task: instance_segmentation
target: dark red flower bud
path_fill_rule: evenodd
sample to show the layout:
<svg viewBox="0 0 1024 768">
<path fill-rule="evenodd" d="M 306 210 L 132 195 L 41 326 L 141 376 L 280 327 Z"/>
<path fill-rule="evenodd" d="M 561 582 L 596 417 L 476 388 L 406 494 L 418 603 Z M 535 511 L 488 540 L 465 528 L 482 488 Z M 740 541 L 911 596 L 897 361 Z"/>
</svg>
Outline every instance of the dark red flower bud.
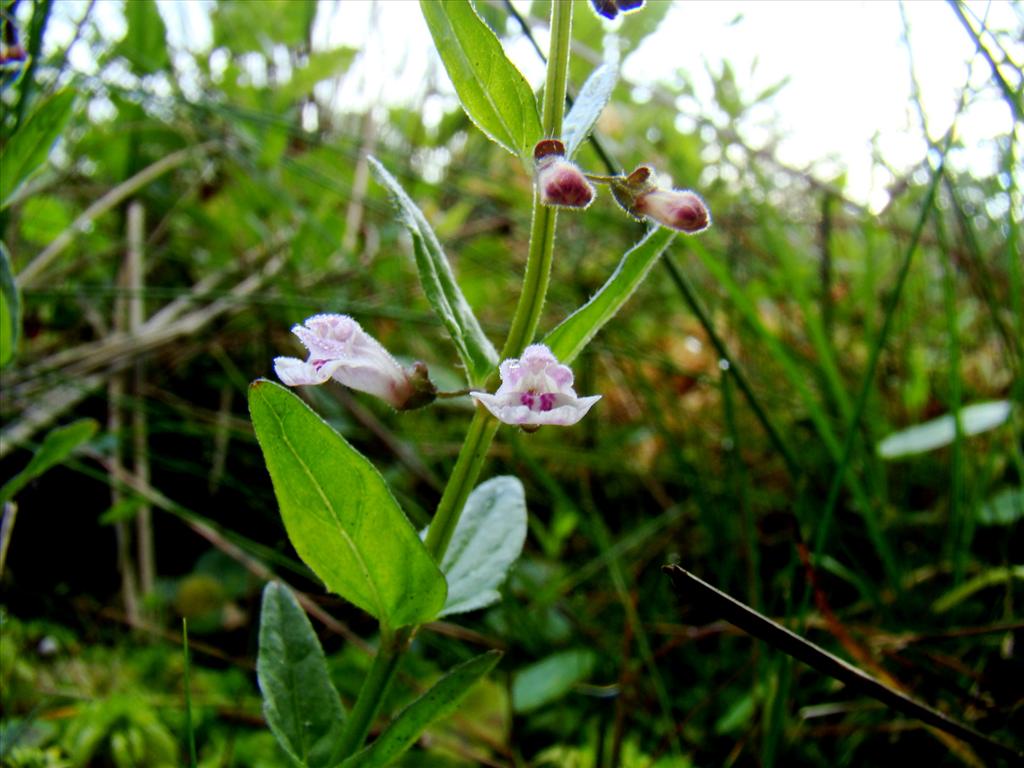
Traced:
<svg viewBox="0 0 1024 768">
<path fill-rule="evenodd" d="M 593 201 L 595 194 L 594 189 L 581 171 L 571 162 L 564 157 L 564 146 L 559 140 L 549 139 L 538 143 L 535 149 L 536 167 L 535 178 L 542 205 L 573 208 L 586 208 Z"/>
<path fill-rule="evenodd" d="M 689 190 L 665 190 L 657 189 L 637 196 L 633 206 L 635 211 L 667 227 L 691 234 L 703 231 L 710 226 L 710 214 L 706 205 L 699 195 Z"/>
</svg>

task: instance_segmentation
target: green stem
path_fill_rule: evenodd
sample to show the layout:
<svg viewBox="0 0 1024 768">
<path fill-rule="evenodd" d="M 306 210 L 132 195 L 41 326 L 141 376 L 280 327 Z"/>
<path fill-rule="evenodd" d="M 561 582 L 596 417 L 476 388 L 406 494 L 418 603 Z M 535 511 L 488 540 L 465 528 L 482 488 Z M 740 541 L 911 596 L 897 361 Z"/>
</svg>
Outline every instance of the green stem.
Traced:
<svg viewBox="0 0 1024 768">
<path fill-rule="evenodd" d="M 542 122 L 545 137 L 556 138 L 561 137 L 567 85 L 570 52 L 573 2 L 556 2 L 552 4 L 551 27 L 551 35 L 548 59 L 547 74 L 543 103 Z"/>
<path fill-rule="evenodd" d="M 471 423 L 470 427 L 429 529 L 425 543 L 428 550 L 438 563 L 442 561 L 466 500 L 478 477 L 499 424 L 485 409 L 478 408 Z"/>
<path fill-rule="evenodd" d="M 555 209 L 540 204 L 539 198 L 535 193 L 527 264 L 519 302 L 501 356 L 503 360 L 518 355 L 535 336 L 549 282 L 555 239 Z M 442 561 L 466 500 L 478 478 L 491 443 L 499 425 L 486 411 L 478 409 L 475 415 L 427 535 L 426 546 L 438 563 Z M 571 29 L 572 2 L 557 2 L 552 4 L 551 40 L 542 121 L 545 136 L 557 136 L 561 134 L 568 66 Z"/>
<path fill-rule="evenodd" d="M 425 545 L 437 563 L 442 561 L 469 494 L 476 483 L 499 424 L 487 411 L 478 408 L 474 416 L 428 532 Z M 555 238 L 555 209 L 541 205 L 535 193 L 527 264 L 521 295 L 501 357 L 505 359 L 519 354 L 535 335 L 549 282 Z M 382 635 L 381 645 L 346 723 L 341 756 L 351 755 L 361 748 L 383 699 L 395 676 L 400 658 L 407 648 L 416 628 L 407 626 L 390 637 Z M 544 136 L 554 137 L 561 136 L 568 70 L 572 11 L 572 2 L 553 2 L 552 6 L 551 39 L 542 120 Z"/>
<path fill-rule="evenodd" d="M 380 645 L 369 672 L 364 680 L 358 696 L 345 724 L 342 740 L 340 755 L 343 758 L 354 754 L 361 749 L 371 726 L 379 711 L 383 700 L 395 676 L 402 655 L 408 646 L 412 635 L 412 628 L 403 628 L 394 633 L 382 632 Z"/>
<path fill-rule="evenodd" d="M 534 198 L 529 251 L 523 287 L 501 358 L 506 359 L 518 355 L 533 340 L 547 291 L 553 257 L 556 216 L 555 209 L 541 205 L 535 192 Z M 542 126 L 545 137 L 559 137 L 562 131 L 569 58 L 569 45 L 571 40 L 572 2 L 552 2 L 551 37 L 542 118 Z"/>
</svg>

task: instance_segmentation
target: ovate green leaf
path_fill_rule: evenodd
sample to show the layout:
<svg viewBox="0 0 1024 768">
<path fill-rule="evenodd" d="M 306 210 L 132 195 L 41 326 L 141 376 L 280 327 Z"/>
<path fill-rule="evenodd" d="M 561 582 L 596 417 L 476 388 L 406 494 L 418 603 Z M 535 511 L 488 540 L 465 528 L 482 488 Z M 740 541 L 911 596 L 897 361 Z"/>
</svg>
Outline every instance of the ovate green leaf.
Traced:
<svg viewBox="0 0 1024 768">
<path fill-rule="evenodd" d="M 345 714 L 337 691 L 331 683 L 322 647 L 304 611 L 288 589 L 279 583 L 268 583 L 264 589 L 261 610 L 257 667 L 258 682 L 263 696 L 263 709 L 268 725 L 284 751 L 300 765 L 314 768 L 335 766 L 339 758 Z"/>
<path fill-rule="evenodd" d="M 14 278 L 13 271 L 8 252 L 4 243 L 0 240 L 0 306 L 0 353 L 0 367 L 7 365 L 14 357 L 21 329 L 21 310 L 20 295 Z"/>
<path fill-rule="evenodd" d="M 329 589 L 376 617 L 386 626 L 395 627 L 428 621 L 436 617 L 445 602 L 446 586 L 442 575 L 375 467 L 294 394 L 273 382 L 262 380 L 252 383 L 249 392 L 250 415 L 270 474 L 287 533 L 298 554 Z"/>
<path fill-rule="evenodd" d="M 413 745 L 425 729 L 437 720 L 451 714 L 477 681 L 488 673 L 499 661 L 502 655 L 499 651 L 491 650 L 454 668 L 444 676 L 428 691 L 398 714 L 394 720 L 370 746 L 343 762 L 341 768 L 380 768 L 388 765 Z"/>
<path fill-rule="evenodd" d="M 499 40 L 478 15 L 468 0 L 421 0 L 421 9 L 441 58 L 467 115 L 487 136 L 510 152 L 530 162 L 534 145 L 541 137 L 542 130 L 535 96 L 528 82 L 506 56 Z"/>
<path fill-rule="evenodd" d="M 545 337 L 544 342 L 560 362 L 568 365 L 605 324 L 613 318 L 641 283 L 661 255 L 676 237 L 673 231 L 660 227 L 652 230 L 644 239 L 625 254 L 608 280 L 590 300 L 562 322 Z"/>
<path fill-rule="evenodd" d="M 596 660 L 594 653 L 588 650 L 571 650 L 556 653 L 519 671 L 514 677 L 512 690 L 513 708 L 516 713 L 523 713 L 540 707 L 565 695 L 575 684 L 584 680 L 590 675 Z"/>
<path fill-rule="evenodd" d="M 66 426 L 53 429 L 48 433 L 43 442 L 24 469 L 5 483 L 0 490 L 0 504 L 11 500 L 27 484 L 67 458 L 74 450 L 93 436 L 99 427 L 94 419 L 81 419 Z"/>
<path fill-rule="evenodd" d="M 1024 517 L 1024 488 L 1007 488 L 986 501 L 978 507 L 976 518 L 979 525 L 988 526 L 1007 526 L 1015 524 Z"/>
<path fill-rule="evenodd" d="M 482 483 L 469 496 L 445 554 L 441 568 L 448 582 L 448 595 L 441 616 L 475 610 L 496 602 L 501 597 L 497 589 L 505 580 L 509 570 L 521 553 L 525 541 L 527 526 L 527 514 L 524 489 L 521 482 L 514 476 L 499 476 Z"/>
<path fill-rule="evenodd" d="M 376 159 L 371 157 L 370 161 L 380 181 L 390 192 L 401 222 L 406 228 L 412 238 L 419 276 L 423 289 L 435 312 L 445 325 L 465 366 L 469 382 L 472 386 L 481 384 L 497 365 L 498 357 L 494 347 L 483 332 L 477 319 L 456 281 L 447 258 L 435 234 L 423 214 L 399 183 Z"/>
<path fill-rule="evenodd" d="M 67 88 L 45 99 L 9 139 L 0 152 L 0 210 L 7 207 L 20 187 L 47 159 L 54 144 L 60 136 L 70 116 L 75 93 Z"/>
<path fill-rule="evenodd" d="M 876 448 L 880 458 L 893 459 L 925 452 L 949 445 L 956 439 L 956 426 L 952 413 L 891 434 L 881 441 Z M 960 416 L 962 431 L 965 436 L 969 436 L 993 429 L 1006 421 L 1011 413 L 1012 405 L 1010 401 L 1002 400 L 972 404 L 961 409 Z"/>
<path fill-rule="evenodd" d="M 604 64 L 594 70 L 581 89 L 564 121 L 562 140 L 566 148 L 566 156 L 571 158 L 586 139 L 610 98 L 616 84 L 618 75 L 617 70 L 614 66 Z"/>
</svg>

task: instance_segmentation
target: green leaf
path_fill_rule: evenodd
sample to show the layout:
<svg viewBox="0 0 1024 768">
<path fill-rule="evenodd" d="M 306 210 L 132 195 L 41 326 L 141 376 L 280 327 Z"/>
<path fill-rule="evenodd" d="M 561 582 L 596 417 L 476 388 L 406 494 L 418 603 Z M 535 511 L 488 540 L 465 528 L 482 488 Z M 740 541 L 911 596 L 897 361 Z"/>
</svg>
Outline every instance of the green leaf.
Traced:
<svg viewBox="0 0 1024 768">
<path fill-rule="evenodd" d="M 32 114 L 9 139 L 0 153 L 0 211 L 8 206 L 21 186 L 47 159 L 54 144 L 61 135 L 70 116 L 75 94 L 71 89 L 64 89 L 45 99 Z"/>
<path fill-rule="evenodd" d="M 588 650 L 570 650 L 554 654 L 519 671 L 514 678 L 512 688 L 513 711 L 517 713 L 523 713 L 533 710 L 564 696 L 574 685 L 586 679 L 591 673 L 596 660 L 594 653 Z"/>
<path fill-rule="evenodd" d="M 562 322 L 545 337 L 544 342 L 560 362 L 567 365 L 575 358 L 603 326 L 615 316 L 637 288 L 665 250 L 675 238 L 675 232 L 664 228 L 654 228 L 644 239 L 625 254 L 608 280 L 590 300 Z"/>
<path fill-rule="evenodd" d="M 401 222 L 407 229 L 412 239 L 420 279 L 423 289 L 435 312 L 445 325 L 465 366 L 470 385 L 482 384 L 498 364 L 498 354 L 483 332 L 477 319 L 456 282 L 447 258 L 435 234 L 423 214 L 397 181 L 376 158 L 370 157 L 370 162 L 381 182 L 390 192 Z"/>
<path fill-rule="evenodd" d="M 1007 488 L 988 500 L 978 508 L 976 517 L 979 525 L 988 526 L 1000 525 L 1005 526 L 1013 525 L 1024 517 L 1024 488 Z"/>
<path fill-rule="evenodd" d="M 466 696 L 474 684 L 494 667 L 503 655 L 499 651 L 491 650 L 452 669 L 437 682 L 433 687 L 398 714 L 394 720 L 370 746 L 343 762 L 340 768 L 378 768 L 389 765 L 416 742 L 422 732 L 434 722 L 453 713 L 461 700 Z"/>
<path fill-rule="evenodd" d="M 946 446 L 954 442 L 956 435 L 956 426 L 952 413 L 891 434 L 879 443 L 876 450 L 880 458 L 893 459 L 925 452 Z M 974 435 L 998 427 L 1008 419 L 1012 409 L 1011 401 L 999 400 L 972 404 L 961 409 L 959 413 L 962 431 L 965 436 Z"/>
<path fill-rule="evenodd" d="M 282 110 L 297 101 L 310 96 L 315 86 L 322 81 L 335 77 L 349 67 L 358 52 L 354 47 L 340 47 L 335 49 L 311 52 L 303 66 L 294 70 L 288 82 L 276 87 L 273 92 L 274 101 Z"/>
<path fill-rule="evenodd" d="M 469 495 L 440 567 L 448 582 L 448 595 L 441 616 L 472 611 L 494 603 L 501 597 L 497 589 L 504 581 L 511 567 L 521 554 L 527 532 L 527 514 L 524 489 L 517 477 L 499 476 L 482 483 Z"/>
<path fill-rule="evenodd" d="M 143 497 L 137 496 L 133 496 L 122 500 L 112 505 L 99 516 L 98 521 L 100 525 L 109 525 L 134 518 L 137 514 L 139 509 L 145 505 L 146 501 Z"/>
<path fill-rule="evenodd" d="M 284 751 L 300 765 L 314 768 L 334 766 L 340 757 L 341 740 L 345 715 L 339 695 L 331 682 L 323 650 L 306 614 L 290 591 L 281 584 L 272 582 L 264 588 L 261 610 L 257 675 L 263 698 L 263 709 L 268 725 Z"/>
<path fill-rule="evenodd" d="M 293 393 L 269 380 L 258 380 L 249 387 L 249 407 L 256 435 L 263 452 L 288 536 L 299 555 L 328 588 L 393 628 L 434 619 L 445 603 L 446 585 L 442 575 L 375 467 Z"/>
<path fill-rule="evenodd" d="M 212 14 L 214 47 L 226 46 L 232 53 L 257 52 L 270 54 L 275 44 L 293 47 L 302 46 L 308 38 L 317 12 L 317 0 L 259 0 L 258 4 L 250 0 L 221 0 L 215 6 Z"/>
<path fill-rule="evenodd" d="M 128 27 L 127 33 L 122 41 L 115 47 L 115 52 L 127 59 L 135 73 L 142 75 L 152 74 L 168 67 L 170 60 L 166 44 L 167 30 L 159 11 L 155 0 L 131 0 L 125 4 L 125 17 Z"/>
<path fill-rule="evenodd" d="M 618 76 L 617 68 L 607 63 L 594 70 L 583 86 L 576 98 L 570 111 L 564 120 L 562 141 L 566 148 L 566 156 L 571 158 L 586 139 L 610 98 L 617 82 Z"/>
<path fill-rule="evenodd" d="M 1014 580 L 1024 581 L 1024 565 L 1014 565 L 990 569 L 981 573 L 968 581 L 944 594 L 932 604 L 933 613 L 944 613 L 970 597 L 980 590 L 995 586 L 1009 583 Z"/>
<path fill-rule="evenodd" d="M 716 721 L 713 728 L 714 733 L 719 736 L 736 733 L 746 727 L 755 713 L 757 703 L 755 695 L 748 693 L 737 698 Z"/>
<path fill-rule="evenodd" d="M 6 366 L 14 357 L 20 335 L 22 314 L 20 296 L 14 277 L 11 261 L 5 244 L 0 240 L 0 306 L 0 367 Z"/>
<path fill-rule="evenodd" d="M 21 489 L 31 481 L 44 473 L 54 466 L 66 460 L 74 450 L 93 436 L 99 427 L 94 419 L 81 419 L 63 427 L 56 428 L 50 431 L 25 468 L 5 483 L 0 490 L 0 505 L 14 498 Z"/>
<path fill-rule="evenodd" d="M 541 137 L 542 131 L 536 99 L 528 82 L 506 56 L 499 40 L 478 15 L 468 0 L 421 0 L 420 5 L 436 47 L 467 115 L 492 140 L 530 164 L 534 146 Z"/>
</svg>

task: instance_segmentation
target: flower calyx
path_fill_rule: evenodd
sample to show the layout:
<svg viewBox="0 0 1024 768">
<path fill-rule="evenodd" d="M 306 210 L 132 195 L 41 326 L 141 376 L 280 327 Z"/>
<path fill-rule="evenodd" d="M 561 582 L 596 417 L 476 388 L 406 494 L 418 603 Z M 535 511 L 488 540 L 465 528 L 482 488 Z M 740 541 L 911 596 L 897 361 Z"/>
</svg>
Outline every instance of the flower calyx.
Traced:
<svg viewBox="0 0 1024 768">
<path fill-rule="evenodd" d="M 346 315 L 334 314 L 320 314 L 308 318 L 303 325 L 295 325 L 292 330 L 310 353 L 305 361 L 291 357 L 277 357 L 274 362 L 275 371 L 283 383 L 289 386 L 318 385 L 333 379 L 350 388 L 371 394 L 384 400 L 397 410 L 407 410 L 427 405 L 435 399 L 436 391 L 424 363 L 416 362 L 407 369 L 402 367 L 378 341 L 364 331 L 357 321 Z"/>
<path fill-rule="evenodd" d="M 602 396 L 578 397 L 573 388 L 573 373 L 568 367 L 559 363 L 547 346 L 540 344 L 527 346 L 520 358 L 504 360 L 498 368 L 502 384 L 494 394 L 473 391 L 468 393 L 503 423 L 518 426 L 531 433 L 543 425 L 569 426 L 578 422 Z"/>
<path fill-rule="evenodd" d="M 548 206 L 567 208 L 584 209 L 588 207 L 595 197 L 595 190 L 581 170 L 565 157 L 565 148 L 563 143 L 556 139 L 545 139 L 537 143 L 534 151 L 535 171 L 535 180 L 541 203 Z"/>
</svg>

